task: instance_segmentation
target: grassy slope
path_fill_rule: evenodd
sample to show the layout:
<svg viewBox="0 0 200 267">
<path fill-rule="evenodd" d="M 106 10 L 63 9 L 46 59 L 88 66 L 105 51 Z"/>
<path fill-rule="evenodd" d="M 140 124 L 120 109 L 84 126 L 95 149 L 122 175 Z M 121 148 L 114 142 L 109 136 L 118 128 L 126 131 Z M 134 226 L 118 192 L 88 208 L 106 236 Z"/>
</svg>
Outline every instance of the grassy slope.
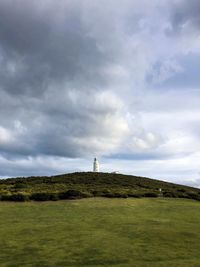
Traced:
<svg viewBox="0 0 200 267">
<path fill-rule="evenodd" d="M 37 203 L 33 202 L 20 203 L 4 202 L 0 203 L 0 255 L 0 267 L 7 267 L 30 266 L 41 267 L 49 266 L 52 267 L 64 266 L 71 267 L 84 267 L 88 266 L 95 267 L 100 266 L 115 267 L 163 267 L 167 266 L 176 267 L 196 267 L 200 266 L 200 233 L 199 229 L 200 215 L 200 203 L 192 200 L 174 199 L 117 199 L 94 198 L 81 200 Z"/>
<path fill-rule="evenodd" d="M 18 178 L 4 180 L 0 180 L 0 196 L 8 194 L 17 194 L 19 193 L 29 195 L 39 192 L 43 192 L 57 194 L 73 189 L 85 193 L 89 196 L 133 196 L 143 196 L 147 193 L 159 194 L 159 188 L 162 188 L 164 196 L 169 197 L 182 197 L 198 199 L 200 200 L 200 189 L 193 188 L 160 181 L 147 178 L 127 175 L 103 173 L 81 172 L 83 173 L 75 173 L 49 177 L 40 177 Z"/>
</svg>

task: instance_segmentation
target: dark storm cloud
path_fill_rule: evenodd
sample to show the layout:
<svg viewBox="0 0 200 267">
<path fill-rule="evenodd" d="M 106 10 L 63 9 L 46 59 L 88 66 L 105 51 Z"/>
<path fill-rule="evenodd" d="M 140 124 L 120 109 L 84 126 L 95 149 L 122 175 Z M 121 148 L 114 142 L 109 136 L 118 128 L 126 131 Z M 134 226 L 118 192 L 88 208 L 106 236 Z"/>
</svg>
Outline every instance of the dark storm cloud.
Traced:
<svg viewBox="0 0 200 267">
<path fill-rule="evenodd" d="M 121 102 L 113 93 L 106 89 L 108 78 L 103 69 L 112 62 L 113 54 L 105 48 L 103 43 L 98 41 L 100 35 L 92 33 L 93 23 L 87 21 L 88 14 L 87 6 L 82 5 L 79 1 L 61 1 L 57 3 L 49 0 L 42 3 L 26 0 L 1 0 L 0 5 L 0 124 L 0 147 L 2 155 L 9 157 L 34 156 L 43 154 L 73 157 L 101 152 L 105 149 L 112 150 L 127 130 L 127 126 L 120 112 Z M 114 132 L 108 130 L 112 124 Z"/>
<path fill-rule="evenodd" d="M 84 23 L 81 22 L 81 11 L 71 3 L 64 7 L 65 9 L 61 10 L 62 6 L 50 4 L 43 7 L 33 1 L 19 1 L 1 1 L 0 6 L 0 35 L 1 61 L 4 68 L 0 73 L 1 87 L 5 90 L 15 94 L 26 93 L 30 95 L 39 95 L 48 88 L 48 84 L 52 82 L 63 82 L 67 79 L 68 81 L 74 79 L 79 81 L 85 79 L 95 80 L 102 77 L 97 77 L 95 70 L 103 63 L 104 55 L 97 49 L 95 41 L 87 33 L 87 29 L 84 28 Z"/>
<path fill-rule="evenodd" d="M 185 30 L 185 27 L 190 26 L 194 27 L 199 29 L 200 25 L 200 15 L 199 17 L 200 11 L 200 2 L 197 0 L 192 0 L 190 1 L 184 0 L 182 1 L 178 1 L 174 3 L 171 7 L 171 20 L 174 33 L 175 32 L 180 32 Z"/>
</svg>

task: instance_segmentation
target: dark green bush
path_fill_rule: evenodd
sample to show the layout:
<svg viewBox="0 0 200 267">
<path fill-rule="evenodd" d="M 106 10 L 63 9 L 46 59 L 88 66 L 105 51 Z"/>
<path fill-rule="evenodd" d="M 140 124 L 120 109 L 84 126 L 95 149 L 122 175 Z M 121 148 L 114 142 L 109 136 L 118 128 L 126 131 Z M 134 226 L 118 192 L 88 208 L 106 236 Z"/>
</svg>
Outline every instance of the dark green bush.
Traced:
<svg viewBox="0 0 200 267">
<path fill-rule="evenodd" d="M 181 189 L 177 189 L 178 192 L 184 192 L 182 193 L 186 192 L 186 190 L 182 188 Z"/>
<path fill-rule="evenodd" d="M 143 195 L 139 193 L 128 193 L 128 195 L 127 193 L 128 197 L 139 198 L 141 198 Z"/>
<path fill-rule="evenodd" d="M 3 194 L 1 195 L 0 196 L 0 200 L 3 201 L 10 201 L 10 196 L 12 195 Z"/>
<path fill-rule="evenodd" d="M 16 183 L 14 186 L 15 189 L 22 189 L 27 188 L 27 184 L 23 183 Z"/>
<path fill-rule="evenodd" d="M 129 196 L 127 194 L 118 192 L 110 192 L 106 193 L 103 193 L 102 196 L 109 198 L 126 198 Z"/>
<path fill-rule="evenodd" d="M 5 201 L 12 201 L 21 202 L 28 201 L 29 199 L 29 195 L 24 195 L 26 194 L 17 193 L 19 194 L 6 195 L 2 195 L 0 196 L 0 200 Z"/>
<path fill-rule="evenodd" d="M 85 194 L 83 192 L 76 190 L 68 190 L 68 191 L 60 193 L 59 196 L 60 199 L 79 199 L 85 197 Z"/>
<path fill-rule="evenodd" d="M 163 196 L 166 197 L 178 198 L 178 193 L 176 193 L 172 191 L 173 192 L 163 192 Z"/>
<path fill-rule="evenodd" d="M 59 194 L 55 193 L 51 193 L 50 196 L 50 200 L 55 201 L 59 200 L 60 198 L 59 199 Z"/>
<path fill-rule="evenodd" d="M 54 194 L 46 192 L 41 192 L 39 193 L 33 193 L 30 198 L 31 200 L 40 201 L 47 201 L 52 199 L 52 195 Z"/>
<path fill-rule="evenodd" d="M 22 202 L 30 200 L 29 199 L 29 195 L 24 195 L 26 194 L 17 193 L 19 194 L 15 194 L 11 195 L 11 200 L 14 201 L 21 201 Z"/>
<path fill-rule="evenodd" d="M 154 192 L 146 192 L 145 194 L 144 192 L 144 197 L 158 197 L 158 194 Z"/>
<path fill-rule="evenodd" d="M 198 200 L 200 200 L 200 195 L 196 193 L 190 192 L 187 193 L 188 198 Z"/>
<path fill-rule="evenodd" d="M 102 196 L 102 192 L 101 191 L 93 190 L 92 189 L 91 193 L 94 197 L 98 197 Z"/>
</svg>

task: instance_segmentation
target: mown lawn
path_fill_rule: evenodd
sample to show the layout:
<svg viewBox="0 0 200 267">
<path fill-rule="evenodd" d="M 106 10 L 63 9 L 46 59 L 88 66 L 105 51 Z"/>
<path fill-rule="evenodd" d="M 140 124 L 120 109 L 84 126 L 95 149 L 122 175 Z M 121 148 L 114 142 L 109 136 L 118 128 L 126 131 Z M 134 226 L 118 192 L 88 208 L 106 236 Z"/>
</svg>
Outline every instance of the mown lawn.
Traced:
<svg viewBox="0 0 200 267">
<path fill-rule="evenodd" d="M 141 267 L 163 267 L 167 266 L 176 267 L 196 267 L 200 266 L 200 202 L 191 200 L 177 199 L 150 199 L 146 198 L 140 199 L 114 199 L 92 198 L 86 199 L 69 201 L 47 202 L 27 202 L 23 203 L 5 202 L 0 202 L 0 266 L 3 267 L 29 266 L 40 267 L 50 266 L 55 267 L 59 266 L 66 267 L 92 266 Z"/>
</svg>

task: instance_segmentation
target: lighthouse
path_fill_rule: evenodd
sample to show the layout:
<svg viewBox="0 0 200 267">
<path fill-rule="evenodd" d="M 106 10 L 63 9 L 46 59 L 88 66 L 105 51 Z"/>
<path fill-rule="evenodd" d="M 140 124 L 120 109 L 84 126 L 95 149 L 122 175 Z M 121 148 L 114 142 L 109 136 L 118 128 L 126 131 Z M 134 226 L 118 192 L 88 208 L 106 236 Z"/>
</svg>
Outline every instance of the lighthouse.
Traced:
<svg viewBox="0 0 200 267">
<path fill-rule="evenodd" d="M 94 159 L 93 168 L 93 172 L 99 172 L 99 163 L 97 159 L 95 157 Z"/>
</svg>

